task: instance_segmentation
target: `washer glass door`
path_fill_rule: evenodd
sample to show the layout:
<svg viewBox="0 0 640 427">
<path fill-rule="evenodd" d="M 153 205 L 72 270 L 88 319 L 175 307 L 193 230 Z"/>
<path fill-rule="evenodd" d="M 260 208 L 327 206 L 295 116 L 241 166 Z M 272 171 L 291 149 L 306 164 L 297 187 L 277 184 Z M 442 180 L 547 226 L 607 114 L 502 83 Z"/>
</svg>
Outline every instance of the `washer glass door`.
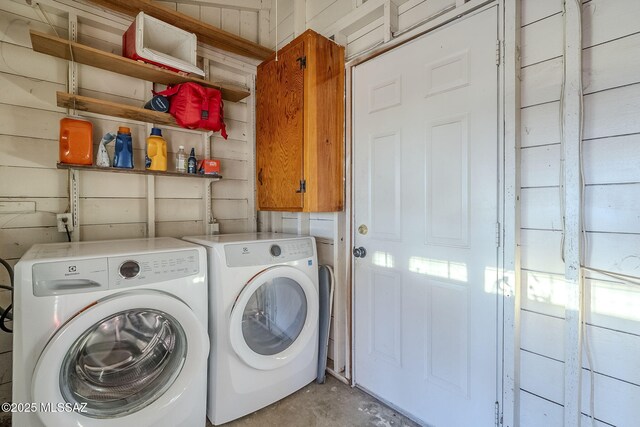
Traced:
<svg viewBox="0 0 640 427">
<path fill-rule="evenodd" d="M 249 365 L 258 369 L 274 369 L 287 363 L 298 354 L 315 334 L 317 328 L 318 312 L 318 291 L 309 277 L 299 270 L 289 266 L 276 266 L 265 270 L 252 278 L 239 295 L 232 310 L 230 322 L 230 333 L 232 346 L 238 355 Z"/>
<path fill-rule="evenodd" d="M 67 403 L 83 409 L 78 412 L 37 412 L 44 425 L 65 426 L 69 425 L 98 426 L 113 425 L 115 417 L 121 425 L 148 425 L 150 421 L 158 425 L 163 413 L 199 378 L 206 367 L 209 345 L 206 329 L 192 309 L 180 299 L 162 292 L 149 290 L 124 291 L 97 301 L 82 309 L 60 326 L 44 347 L 34 369 L 31 390 L 34 401 L 56 404 Z"/>
<path fill-rule="evenodd" d="M 168 388 L 180 372 L 185 358 L 187 349 L 185 333 L 181 325 L 170 315 L 158 310 L 138 308 L 120 312 L 99 321 L 91 327 L 75 341 L 64 358 L 60 372 L 60 382 L 61 392 L 66 402 L 86 404 L 86 414 L 98 418 L 121 416 L 145 407 Z"/>
</svg>

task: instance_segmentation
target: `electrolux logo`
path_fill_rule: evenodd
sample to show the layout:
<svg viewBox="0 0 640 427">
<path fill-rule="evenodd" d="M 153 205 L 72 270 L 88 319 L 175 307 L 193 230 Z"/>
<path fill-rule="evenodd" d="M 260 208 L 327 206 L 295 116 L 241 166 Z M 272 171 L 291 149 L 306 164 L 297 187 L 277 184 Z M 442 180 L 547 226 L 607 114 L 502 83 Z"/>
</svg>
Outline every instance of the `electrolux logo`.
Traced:
<svg viewBox="0 0 640 427">
<path fill-rule="evenodd" d="M 77 271 L 77 266 L 75 265 L 69 265 L 68 268 L 68 273 L 65 273 L 65 276 L 70 276 L 79 275 L 79 273 Z"/>
<path fill-rule="evenodd" d="M 245 255 L 243 254 L 248 254 L 250 253 L 248 248 L 247 247 L 243 247 L 242 250 L 242 254 Z"/>
</svg>

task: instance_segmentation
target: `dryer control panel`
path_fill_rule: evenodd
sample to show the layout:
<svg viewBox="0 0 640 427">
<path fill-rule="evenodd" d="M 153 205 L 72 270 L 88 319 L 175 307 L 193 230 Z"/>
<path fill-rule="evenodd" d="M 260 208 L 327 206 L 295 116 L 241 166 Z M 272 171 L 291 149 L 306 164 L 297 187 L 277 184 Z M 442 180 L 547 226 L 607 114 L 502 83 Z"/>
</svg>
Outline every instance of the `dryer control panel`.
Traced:
<svg viewBox="0 0 640 427">
<path fill-rule="evenodd" d="M 275 263 L 282 263 L 314 257 L 314 250 L 312 238 L 304 238 L 302 239 L 268 241 L 261 241 L 248 243 L 230 244 L 224 246 L 227 267 L 241 267 L 267 265 Z"/>
</svg>

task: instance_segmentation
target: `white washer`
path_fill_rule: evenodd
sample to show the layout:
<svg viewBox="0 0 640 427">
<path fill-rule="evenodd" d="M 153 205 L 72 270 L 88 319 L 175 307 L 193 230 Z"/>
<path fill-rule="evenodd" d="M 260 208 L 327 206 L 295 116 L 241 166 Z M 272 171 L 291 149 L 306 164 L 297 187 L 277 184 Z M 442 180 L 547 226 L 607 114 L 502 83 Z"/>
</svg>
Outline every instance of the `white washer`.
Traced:
<svg viewBox="0 0 640 427">
<path fill-rule="evenodd" d="M 318 272 L 316 246 L 314 237 L 265 233 L 185 237 L 189 241 L 204 245 L 208 253 L 209 277 L 211 355 L 209 361 L 209 381 L 207 415 L 212 423 L 219 425 L 241 417 L 279 400 L 313 381 L 317 374 L 318 340 Z"/>
<path fill-rule="evenodd" d="M 206 328 L 207 317 L 206 254 L 202 247 L 172 238 L 126 240 L 34 245 L 16 265 L 13 353 L 13 404 L 32 404 L 31 412 L 13 413 L 13 425 L 19 427 L 52 427 L 67 426 L 86 427 L 127 426 L 146 427 L 205 426 L 206 371 L 209 342 Z"/>
</svg>

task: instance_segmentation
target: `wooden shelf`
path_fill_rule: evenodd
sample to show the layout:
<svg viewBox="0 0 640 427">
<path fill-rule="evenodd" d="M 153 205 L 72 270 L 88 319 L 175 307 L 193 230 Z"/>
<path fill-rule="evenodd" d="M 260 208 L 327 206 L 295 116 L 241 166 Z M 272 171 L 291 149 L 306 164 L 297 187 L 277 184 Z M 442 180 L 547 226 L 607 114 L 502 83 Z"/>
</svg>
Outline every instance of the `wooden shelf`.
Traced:
<svg viewBox="0 0 640 427">
<path fill-rule="evenodd" d="M 220 181 L 223 176 L 215 176 L 196 174 L 191 174 L 165 171 L 156 171 L 135 169 L 131 169 L 108 167 L 103 167 L 92 165 L 80 165 L 57 163 L 57 169 L 69 169 L 93 171 L 104 172 L 109 172 L 129 174 L 149 175 L 158 176 L 193 178 L 208 179 L 214 181 Z"/>
<path fill-rule="evenodd" d="M 214 47 L 244 56 L 264 60 L 274 53 L 271 49 L 205 23 L 188 15 L 176 11 L 148 0 L 90 0 L 91 2 L 109 9 L 132 16 L 137 15 L 140 11 L 175 26 L 196 34 L 199 41 Z"/>
<path fill-rule="evenodd" d="M 242 86 L 217 82 L 212 82 L 196 77 L 186 76 L 148 64 L 136 61 L 78 43 L 39 32 L 31 30 L 30 33 L 33 50 L 42 53 L 61 58 L 71 60 L 71 51 L 73 55 L 73 60 L 79 63 L 137 78 L 167 85 L 188 82 L 194 82 L 204 86 L 220 89 L 223 99 L 233 102 L 237 102 L 249 96 L 250 92 Z"/>
<path fill-rule="evenodd" d="M 65 92 L 56 92 L 57 104 L 60 107 L 117 117 L 156 124 L 180 127 L 175 120 L 174 117 L 169 114 L 112 102 L 84 96 L 70 94 Z"/>
</svg>

